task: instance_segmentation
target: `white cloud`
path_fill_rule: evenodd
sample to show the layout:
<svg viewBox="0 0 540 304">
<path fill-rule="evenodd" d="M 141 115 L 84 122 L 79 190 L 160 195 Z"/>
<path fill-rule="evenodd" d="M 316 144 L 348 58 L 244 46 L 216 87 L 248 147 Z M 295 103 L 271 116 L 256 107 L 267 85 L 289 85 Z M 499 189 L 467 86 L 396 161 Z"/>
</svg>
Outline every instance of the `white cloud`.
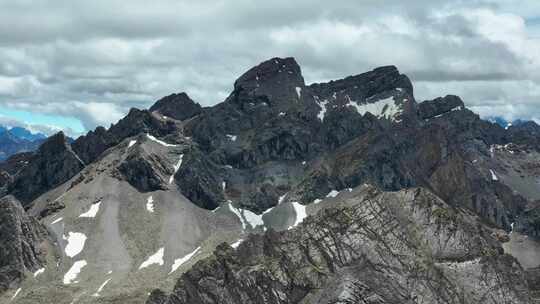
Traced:
<svg viewBox="0 0 540 304">
<path fill-rule="evenodd" d="M 366 71 L 381 65 L 395 64 L 416 83 L 419 99 L 431 98 L 448 93 L 463 94 L 466 104 L 484 112 L 495 100 L 514 109 L 493 108 L 517 115 L 540 116 L 538 88 L 540 84 L 540 42 L 538 26 L 528 21 L 540 15 L 540 4 L 533 0 L 524 0 L 517 5 L 511 0 L 434 1 L 348 0 L 329 3 L 321 0 L 275 1 L 266 3 L 244 0 L 233 2 L 207 0 L 194 2 L 180 1 L 154 1 L 150 7 L 142 0 L 131 1 L 128 6 L 122 1 L 88 1 L 75 4 L 64 1 L 0 1 L 0 106 L 48 114 L 57 114 L 78 117 L 88 129 L 115 122 L 132 107 L 144 108 L 162 96 L 183 90 L 205 106 L 222 101 L 230 91 L 234 80 L 247 69 L 265 59 L 276 56 L 294 56 L 300 62 L 307 82 L 324 81 Z"/>
</svg>

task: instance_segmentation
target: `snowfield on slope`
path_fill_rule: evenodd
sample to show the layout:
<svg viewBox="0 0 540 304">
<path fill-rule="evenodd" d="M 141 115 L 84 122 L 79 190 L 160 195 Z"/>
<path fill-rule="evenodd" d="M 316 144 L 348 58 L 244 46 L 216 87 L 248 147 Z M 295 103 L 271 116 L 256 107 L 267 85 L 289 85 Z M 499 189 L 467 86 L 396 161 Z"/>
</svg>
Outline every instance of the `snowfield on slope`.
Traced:
<svg viewBox="0 0 540 304">
<path fill-rule="evenodd" d="M 164 253 L 164 247 L 161 247 L 156 253 L 151 256 L 145 261 L 140 265 L 139 270 L 150 266 L 156 264 L 161 266 L 164 265 L 164 259 L 163 261 Z"/>
<path fill-rule="evenodd" d="M 67 238 L 65 235 L 63 240 L 67 240 L 67 244 L 65 248 L 65 253 L 68 257 L 72 258 L 76 256 L 80 253 L 81 253 L 84 248 L 85 243 L 87 239 L 86 235 L 82 233 L 74 232 L 69 232 Z"/>
<path fill-rule="evenodd" d="M 99 211 L 101 203 L 101 201 L 98 202 L 91 205 L 89 210 L 78 217 L 82 218 L 92 218 L 96 217 L 96 216 Z"/>
<path fill-rule="evenodd" d="M 200 251 L 201 247 L 197 247 L 194 251 L 181 258 L 175 260 L 171 268 L 171 270 L 169 273 L 169 274 L 174 272 L 181 266 L 188 261 Z"/>
<path fill-rule="evenodd" d="M 85 260 L 79 260 L 81 261 L 76 261 L 64 276 L 63 283 L 66 285 L 74 283 L 78 283 L 77 282 L 76 280 L 82 269 L 83 268 L 88 264 Z"/>
</svg>

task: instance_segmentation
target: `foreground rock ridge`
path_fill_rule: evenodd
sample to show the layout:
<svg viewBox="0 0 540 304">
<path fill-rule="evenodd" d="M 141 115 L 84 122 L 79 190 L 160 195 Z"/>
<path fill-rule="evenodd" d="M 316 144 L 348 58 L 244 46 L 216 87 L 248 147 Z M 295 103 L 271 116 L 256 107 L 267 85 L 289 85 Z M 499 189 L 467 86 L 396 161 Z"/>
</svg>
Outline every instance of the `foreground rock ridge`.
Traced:
<svg viewBox="0 0 540 304">
<path fill-rule="evenodd" d="M 530 303 L 524 273 L 514 258 L 503 254 L 499 243 L 468 214 L 452 208 L 424 189 L 413 189 L 390 193 L 382 193 L 370 187 L 366 187 L 350 198 L 337 205 L 325 207 L 314 216 L 305 220 L 301 227 L 291 231 L 278 232 L 270 231 L 263 235 L 252 235 L 236 250 L 225 244 L 218 246 L 212 257 L 199 262 L 181 277 L 170 296 L 166 296 L 160 291 L 154 291 L 147 303 L 386 303 Z"/>
<path fill-rule="evenodd" d="M 126 116 L 108 129 L 100 127 L 72 141 L 60 133 L 47 139 L 37 151 L 15 154 L 0 164 L 0 218 L 0 303 L 362 303 L 539 303 L 540 263 L 540 126 L 530 121 L 506 128 L 479 118 L 458 96 L 450 95 L 421 102 L 415 101 L 412 82 L 393 65 L 326 83 L 306 84 L 295 58 L 272 58 L 248 70 L 235 81 L 231 93 L 223 102 L 205 108 L 182 92 L 160 98 L 149 110 L 131 109 Z"/>
</svg>

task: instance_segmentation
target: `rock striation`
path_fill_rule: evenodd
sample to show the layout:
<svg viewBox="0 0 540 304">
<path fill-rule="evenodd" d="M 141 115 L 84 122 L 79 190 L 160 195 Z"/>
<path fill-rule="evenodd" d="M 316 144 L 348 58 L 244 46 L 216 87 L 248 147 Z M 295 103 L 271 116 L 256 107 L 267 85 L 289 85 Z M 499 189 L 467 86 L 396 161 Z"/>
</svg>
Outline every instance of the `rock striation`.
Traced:
<svg viewBox="0 0 540 304">
<path fill-rule="evenodd" d="M 13 196 L 5 196 L 0 201 L 0 294 L 8 289 L 16 287 L 29 273 L 33 273 L 44 266 L 46 261 L 46 243 L 48 240 L 48 235 L 45 227 L 34 218 L 26 214 L 20 202 L 16 200 Z"/>
</svg>

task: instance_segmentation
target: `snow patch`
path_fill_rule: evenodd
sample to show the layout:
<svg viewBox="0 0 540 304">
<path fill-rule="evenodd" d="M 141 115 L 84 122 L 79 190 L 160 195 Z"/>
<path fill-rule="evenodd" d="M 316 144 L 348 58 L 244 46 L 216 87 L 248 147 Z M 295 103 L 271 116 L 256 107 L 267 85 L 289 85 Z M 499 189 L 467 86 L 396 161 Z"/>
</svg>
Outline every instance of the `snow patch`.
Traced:
<svg viewBox="0 0 540 304">
<path fill-rule="evenodd" d="M 43 273 L 44 273 L 45 269 L 46 268 L 41 268 L 39 269 L 33 273 L 33 277 L 35 278 L 39 275 Z"/>
<path fill-rule="evenodd" d="M 150 196 L 147 198 L 146 209 L 147 211 L 151 213 L 154 213 L 154 203 L 153 198 L 154 197 Z"/>
<path fill-rule="evenodd" d="M 22 289 L 23 288 L 18 288 L 14 294 L 11 298 L 11 300 L 15 299 L 21 291 Z"/>
<path fill-rule="evenodd" d="M 296 216 L 295 223 L 287 229 L 289 230 L 303 222 L 303 221 L 307 216 L 306 210 L 306 206 L 300 204 L 296 202 L 292 202 L 292 205 L 296 214 Z"/>
<path fill-rule="evenodd" d="M 171 270 L 169 274 L 173 273 L 174 272 L 182 265 L 188 261 L 194 256 L 198 253 L 201 248 L 202 247 L 197 247 L 194 251 L 181 258 L 175 260 L 172 266 Z"/>
<path fill-rule="evenodd" d="M 58 223 L 63 220 L 63 217 L 59 217 L 59 218 L 55 220 L 50 224 L 52 225 Z"/>
<path fill-rule="evenodd" d="M 87 264 L 88 263 L 84 260 L 79 260 L 81 261 L 76 261 L 64 276 L 63 281 L 64 284 L 66 285 L 74 283 L 78 283 L 75 281 L 77 277 L 80 273 L 83 267 L 84 268 Z"/>
<path fill-rule="evenodd" d="M 321 122 L 324 121 L 325 115 L 327 111 L 326 105 L 327 107 L 328 102 L 327 100 L 321 101 L 318 100 L 320 99 L 316 96 L 314 96 L 315 101 L 317 104 L 321 109 L 318 114 L 317 116 L 318 118 Z"/>
<path fill-rule="evenodd" d="M 226 136 L 227 136 L 229 140 L 234 141 L 232 142 L 236 141 L 237 137 L 236 135 L 227 134 Z"/>
<path fill-rule="evenodd" d="M 333 198 L 337 196 L 339 193 L 339 191 L 333 190 L 331 190 L 327 195 L 326 197 L 333 197 Z"/>
<path fill-rule="evenodd" d="M 393 97 L 386 98 L 375 102 L 363 104 L 358 104 L 358 102 L 351 100 L 347 94 L 346 98 L 350 101 L 345 105 L 350 106 L 355 108 L 359 114 L 364 115 L 368 112 L 379 118 L 383 118 L 394 121 L 399 122 L 399 120 L 395 117 L 402 112 L 401 106 L 396 105 Z"/>
<path fill-rule="evenodd" d="M 94 218 L 97 214 L 99 210 L 101 203 L 101 201 L 98 202 L 91 205 L 89 210 L 86 212 L 80 215 L 79 218 Z"/>
<path fill-rule="evenodd" d="M 257 227 L 258 226 L 264 226 L 264 222 L 262 218 L 262 215 L 258 215 L 248 210 L 242 210 L 242 212 L 247 221 L 253 229 Z"/>
<path fill-rule="evenodd" d="M 258 215 L 248 210 L 236 208 L 229 202 L 229 210 L 235 214 L 240 220 L 242 225 L 242 229 L 245 230 L 248 224 L 249 224 L 252 229 L 256 228 L 258 226 L 264 226 L 264 222 L 262 218 L 263 215 Z"/>
<path fill-rule="evenodd" d="M 163 255 L 164 257 L 164 247 L 161 247 L 156 253 L 151 256 L 145 261 L 140 265 L 139 270 L 147 267 L 151 265 L 157 264 L 161 266 L 164 264 Z"/>
<path fill-rule="evenodd" d="M 173 180 L 174 182 L 174 177 L 176 173 L 177 173 L 180 168 L 182 164 L 183 158 L 183 154 L 181 154 L 179 159 L 177 163 L 173 168 L 174 169 L 174 173 L 170 176 L 169 180 L 169 184 L 172 184 Z"/>
<path fill-rule="evenodd" d="M 138 142 L 135 140 L 131 140 L 128 145 L 128 148 L 130 148 Z"/>
<path fill-rule="evenodd" d="M 179 145 L 173 144 L 169 144 L 165 142 L 160 140 L 153 136 L 147 133 L 147 138 L 148 138 L 153 141 L 161 145 L 168 147 L 175 147 Z"/>
<path fill-rule="evenodd" d="M 102 283 L 96 292 L 91 296 L 95 297 L 99 297 L 100 295 L 100 293 L 109 282 L 112 278 L 107 279 L 104 283 Z"/>
<path fill-rule="evenodd" d="M 232 206 L 232 205 L 229 201 L 229 210 L 235 214 L 240 220 L 242 225 L 242 229 L 245 230 L 246 228 L 246 224 L 239 210 Z"/>
<path fill-rule="evenodd" d="M 82 233 L 74 232 L 70 232 L 69 231 L 67 239 L 65 235 L 64 234 L 63 239 L 67 241 L 67 244 L 65 248 L 65 253 L 68 257 L 72 258 L 78 255 L 84 248 L 85 243 L 87 239 L 86 235 Z"/>
<path fill-rule="evenodd" d="M 239 247 L 240 244 L 244 241 L 243 239 L 239 239 L 239 240 L 230 245 L 231 247 L 235 249 Z"/>
<path fill-rule="evenodd" d="M 277 115 L 280 116 L 284 116 L 287 114 L 285 112 L 281 112 Z"/>
<path fill-rule="evenodd" d="M 511 230 L 509 234 L 511 235 L 514 231 L 515 223 L 516 222 L 512 222 L 511 225 Z"/>
<path fill-rule="evenodd" d="M 301 99 L 302 88 L 301 87 L 296 87 L 296 89 L 295 87 L 296 93 L 298 97 L 298 99 Z"/>
<path fill-rule="evenodd" d="M 494 171 L 490 169 L 491 177 L 493 181 L 498 181 L 498 178 Z"/>
<path fill-rule="evenodd" d="M 319 199 L 316 199 L 312 202 L 315 204 L 317 204 L 321 202 L 323 200 Z"/>
</svg>

